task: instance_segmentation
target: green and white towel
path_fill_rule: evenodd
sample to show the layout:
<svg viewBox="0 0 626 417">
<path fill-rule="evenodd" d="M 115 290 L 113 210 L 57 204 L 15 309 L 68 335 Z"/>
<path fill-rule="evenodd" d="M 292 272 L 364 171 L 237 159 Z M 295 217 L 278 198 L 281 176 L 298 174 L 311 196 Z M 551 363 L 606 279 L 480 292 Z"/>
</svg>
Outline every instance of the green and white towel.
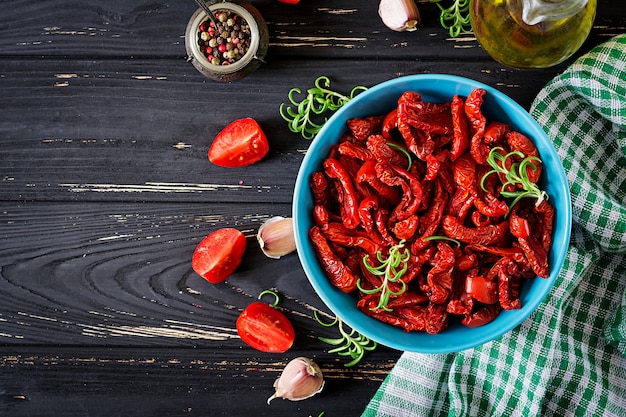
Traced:
<svg viewBox="0 0 626 417">
<path fill-rule="evenodd" d="M 563 269 L 550 293 L 534 314 L 515 329 L 496 340 L 479 347 L 454 354 L 430 355 L 404 352 L 363 413 L 363 417 L 384 416 L 626 416 L 626 45 L 626 35 L 620 35 L 592 50 L 546 86 L 532 104 L 531 113 L 552 140 L 563 163 L 570 186 L 573 209 L 572 237 Z"/>
</svg>

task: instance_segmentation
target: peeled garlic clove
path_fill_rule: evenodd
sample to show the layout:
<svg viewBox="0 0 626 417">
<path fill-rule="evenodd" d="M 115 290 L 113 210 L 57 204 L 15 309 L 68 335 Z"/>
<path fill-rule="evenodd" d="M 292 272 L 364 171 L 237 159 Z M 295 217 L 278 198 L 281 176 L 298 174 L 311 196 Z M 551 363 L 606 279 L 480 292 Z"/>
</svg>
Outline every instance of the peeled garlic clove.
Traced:
<svg viewBox="0 0 626 417">
<path fill-rule="evenodd" d="M 264 254 L 270 258 L 277 259 L 292 252 L 296 249 L 292 218 L 285 218 L 281 216 L 276 216 L 263 223 L 259 229 L 257 235 L 257 239 Z"/>
<path fill-rule="evenodd" d="M 395 31 L 413 31 L 417 29 L 417 26 L 420 22 L 420 15 L 416 4 L 414 0 L 381 0 L 379 4 L 379 8 L 378 12 L 384 24 L 389 28 Z"/>
<path fill-rule="evenodd" d="M 309 359 L 304 357 L 298 357 L 289 362 L 284 369 L 279 377 L 274 383 L 275 393 L 267 399 L 268 405 L 273 398 L 281 398 L 296 401 L 307 399 L 318 393 L 323 389 L 324 383 L 323 375 L 321 369 L 316 363 Z"/>
</svg>

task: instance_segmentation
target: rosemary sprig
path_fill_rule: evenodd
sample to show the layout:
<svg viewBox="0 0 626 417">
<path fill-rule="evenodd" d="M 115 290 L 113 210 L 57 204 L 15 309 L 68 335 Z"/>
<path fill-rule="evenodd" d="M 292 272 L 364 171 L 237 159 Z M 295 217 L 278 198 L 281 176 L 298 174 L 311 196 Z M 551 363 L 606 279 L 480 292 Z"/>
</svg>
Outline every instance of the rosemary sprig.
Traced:
<svg viewBox="0 0 626 417">
<path fill-rule="evenodd" d="M 409 172 L 412 166 L 412 159 L 411 155 L 407 150 L 407 149 L 403 147 L 392 142 L 386 142 L 387 145 L 397 150 L 402 153 L 406 157 L 408 161 L 408 165 L 406 169 Z"/>
<path fill-rule="evenodd" d="M 503 155 L 499 152 L 505 150 L 501 147 L 495 147 L 491 149 L 487 161 L 493 169 L 485 174 L 481 179 L 480 185 L 483 190 L 487 192 L 484 183 L 490 174 L 504 174 L 506 180 L 501 187 L 501 196 L 514 199 L 508 208 L 512 208 L 520 199 L 529 197 L 537 199 L 535 206 L 539 206 L 544 199 L 548 200 L 548 194 L 539 188 L 537 184 L 532 182 L 528 177 L 527 168 L 530 168 L 536 171 L 538 168 L 535 162 L 542 162 L 538 157 L 528 156 L 519 151 L 513 151 Z M 507 159 L 515 156 L 522 158 L 521 162 L 514 162 L 508 170 L 505 168 Z M 508 185 L 513 185 L 517 191 L 505 191 Z M 517 185 L 521 185 L 522 190 L 517 190 Z"/>
<path fill-rule="evenodd" d="M 405 240 L 401 240 L 399 244 L 389 247 L 387 258 L 385 259 L 381 250 L 376 253 L 379 266 L 372 266 L 369 262 L 369 255 L 365 255 L 363 258 L 364 265 L 369 272 L 375 275 L 384 277 L 381 286 L 368 290 L 361 287 L 360 280 L 357 280 L 357 286 L 360 291 L 366 294 L 371 294 L 380 293 L 379 303 L 376 307 L 370 308 L 373 310 L 383 309 L 386 311 L 393 311 L 387 306 L 391 296 L 398 296 L 405 292 L 407 288 L 405 282 L 400 279 L 408 270 L 408 261 L 411 255 L 408 249 L 404 247 Z M 400 289 L 393 291 L 390 287 L 390 283 L 400 283 Z"/>
<path fill-rule="evenodd" d="M 428 241 L 443 240 L 449 241 L 453 243 L 458 247 L 462 246 L 461 245 L 461 243 L 459 240 L 451 238 L 446 236 L 440 235 L 432 235 L 427 237 L 423 238 L 424 241 Z"/>
<path fill-rule="evenodd" d="M 274 302 L 270 304 L 272 307 L 276 307 L 280 301 L 280 295 L 275 291 L 270 289 L 266 289 L 259 294 L 258 298 L 259 300 L 265 295 L 271 295 L 275 298 Z"/>
<path fill-rule="evenodd" d="M 330 79 L 326 76 L 320 76 L 315 81 L 315 87 L 311 88 L 307 90 L 307 95 L 302 101 L 298 102 L 294 95 L 303 93 L 299 88 L 292 88 L 288 95 L 289 101 L 295 108 L 282 103 L 280 107 L 280 113 L 283 119 L 288 122 L 289 130 L 295 133 L 300 133 L 305 139 L 312 140 L 321 129 L 328 118 L 324 117 L 321 123 L 313 118 L 329 111 L 336 111 L 353 98 L 358 92 L 367 90 L 367 87 L 361 86 L 357 86 L 352 89 L 349 95 L 345 95 L 329 89 L 330 85 Z"/>
<path fill-rule="evenodd" d="M 431 3 L 435 3 L 440 9 L 440 22 L 443 28 L 448 29 L 451 37 L 456 37 L 462 34 L 472 33 L 472 29 L 469 14 L 469 6 L 470 0 L 453 0 L 452 5 L 447 8 L 441 5 L 442 0 L 430 0 Z"/>
<path fill-rule="evenodd" d="M 321 320 L 317 312 L 318 311 L 314 311 L 314 315 L 317 322 L 322 326 L 329 327 L 337 325 L 340 333 L 342 337 L 336 338 L 317 337 L 320 341 L 336 347 L 328 351 L 328 353 L 336 353 L 341 356 L 348 356 L 353 359 L 346 363 L 344 367 L 352 367 L 361 361 L 367 351 L 373 351 L 377 346 L 376 342 L 364 336 L 353 329 L 349 333 L 344 327 L 343 321 L 337 317 L 331 322 L 327 323 Z"/>
</svg>

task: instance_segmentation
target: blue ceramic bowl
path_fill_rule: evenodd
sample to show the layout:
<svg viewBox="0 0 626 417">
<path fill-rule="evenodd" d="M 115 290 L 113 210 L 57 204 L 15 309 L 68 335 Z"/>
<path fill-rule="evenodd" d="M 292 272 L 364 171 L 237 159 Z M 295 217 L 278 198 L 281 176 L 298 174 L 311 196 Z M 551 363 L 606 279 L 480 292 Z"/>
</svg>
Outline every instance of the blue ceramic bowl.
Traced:
<svg viewBox="0 0 626 417">
<path fill-rule="evenodd" d="M 293 200 L 293 213 L 297 250 L 303 268 L 315 291 L 334 314 L 355 330 L 383 345 L 400 350 L 427 353 L 442 353 L 455 352 L 478 346 L 497 338 L 514 328 L 531 315 L 550 290 L 562 266 L 569 242 L 571 229 L 571 207 L 568 183 L 560 160 L 548 137 L 533 119 L 521 106 L 499 91 L 476 81 L 449 75 L 427 74 L 401 77 L 377 85 L 358 95 L 333 115 L 312 142 L 301 165 L 296 182 Z M 435 335 L 419 332 L 408 332 L 367 316 L 356 307 L 356 295 L 343 293 L 332 285 L 319 264 L 307 232 L 313 224 L 312 212 L 313 206 L 309 182 L 313 172 L 322 170 L 322 163 L 332 146 L 347 129 L 345 122 L 351 118 L 385 114 L 396 106 L 398 97 L 405 91 L 418 91 L 426 102 L 449 102 L 455 94 L 466 98 L 475 87 L 486 90 L 482 110 L 487 119 L 507 123 L 533 140 L 539 151 L 543 164 L 541 187 L 549 194 L 549 200 L 556 210 L 553 234 L 553 245 L 549 256 L 550 276 L 546 279 L 537 277 L 523 283 L 520 296 L 521 309 L 501 312 L 495 320 L 481 327 L 469 328 L 454 322 L 444 331 Z"/>
</svg>

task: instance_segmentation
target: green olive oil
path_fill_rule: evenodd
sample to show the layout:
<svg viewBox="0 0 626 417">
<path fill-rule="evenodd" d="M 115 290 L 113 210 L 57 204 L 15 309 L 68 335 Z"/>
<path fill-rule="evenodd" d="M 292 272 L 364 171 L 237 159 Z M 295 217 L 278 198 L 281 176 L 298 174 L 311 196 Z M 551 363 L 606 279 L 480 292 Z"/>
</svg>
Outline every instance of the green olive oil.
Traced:
<svg viewBox="0 0 626 417">
<path fill-rule="evenodd" d="M 511 67 L 524 69 L 537 68 L 546 68 L 562 62 L 575 53 L 582 45 L 586 39 L 591 29 L 595 18 L 596 6 L 596 0 L 589 0 L 582 10 L 568 18 L 553 20 L 546 20 L 533 25 L 526 24 L 522 18 L 522 8 L 525 0 L 471 0 L 470 7 L 470 16 L 473 30 L 477 39 L 485 51 L 493 58 L 499 62 Z"/>
</svg>

